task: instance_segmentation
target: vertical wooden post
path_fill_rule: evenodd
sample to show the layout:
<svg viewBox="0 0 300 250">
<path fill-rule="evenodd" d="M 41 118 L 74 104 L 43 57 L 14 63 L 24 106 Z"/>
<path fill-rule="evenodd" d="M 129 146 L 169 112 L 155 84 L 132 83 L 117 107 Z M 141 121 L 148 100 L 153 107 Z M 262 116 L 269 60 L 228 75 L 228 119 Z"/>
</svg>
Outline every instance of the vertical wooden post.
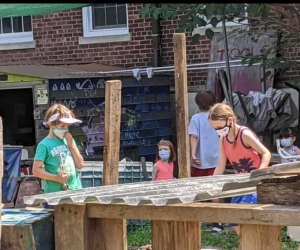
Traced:
<svg viewBox="0 0 300 250">
<path fill-rule="evenodd" d="M 88 226 L 87 222 L 88 222 L 86 215 L 86 205 L 62 204 L 56 207 L 54 216 L 55 220 L 54 227 L 55 225 L 55 249 L 66 250 L 72 249 L 77 250 L 89 250 L 88 231 Z"/>
<path fill-rule="evenodd" d="M 175 106 L 176 116 L 177 138 L 177 154 L 179 174 L 179 178 L 185 178 L 190 177 L 190 152 L 189 141 L 188 126 L 189 122 L 188 117 L 188 106 L 187 83 L 186 48 L 185 33 L 175 33 L 173 37 L 174 47 L 175 82 Z M 172 221 L 168 222 L 162 221 L 152 221 L 152 241 L 153 249 L 158 250 L 172 249 L 177 250 L 199 250 L 201 246 L 201 223 L 197 222 L 182 222 Z"/>
<path fill-rule="evenodd" d="M 55 241 L 56 249 L 65 250 L 73 249 L 84 250 L 127 250 L 127 242 L 126 219 L 88 219 L 86 215 L 86 205 L 61 204 L 55 210 Z M 118 184 L 118 179 L 119 151 L 120 145 L 120 132 L 121 110 L 121 81 L 117 80 L 115 81 L 106 81 L 105 100 L 105 135 L 104 156 L 103 179 L 103 185 Z"/>
<path fill-rule="evenodd" d="M 112 81 L 106 81 L 105 86 L 105 121 L 104 128 L 105 132 L 104 139 L 103 165 L 103 185 L 117 184 L 119 175 L 118 171 L 119 163 L 120 136 L 121 110 L 121 81 L 117 80 Z"/>
<path fill-rule="evenodd" d="M 173 37 L 174 47 L 174 54 L 175 76 L 175 102 L 176 118 L 177 146 L 178 168 L 180 178 L 185 178 L 190 177 L 190 153 L 189 138 L 188 127 L 189 123 L 188 108 L 188 93 L 187 74 L 186 51 L 186 41 L 184 33 L 175 33 Z"/>
<path fill-rule="evenodd" d="M 3 155 L 3 130 L 2 121 L 2 117 L 0 117 L 0 185 L 0 198 L 1 196 L 0 205 L 0 214 L 2 211 L 2 205 L 3 207 L 2 200 L 2 185 L 3 169 L 3 164 L 4 160 Z M 0 243 L 1 241 L 1 218 L 0 220 Z M 1 249 L 1 245 L 0 247 Z"/>
<path fill-rule="evenodd" d="M 103 185 L 107 185 L 118 184 L 119 174 L 118 170 L 119 166 L 120 133 L 121 119 L 121 90 L 122 84 L 120 80 L 105 81 L 105 132 L 103 160 L 104 160 L 103 169 Z M 127 236 L 126 219 L 90 219 L 88 223 L 92 226 L 89 228 L 91 246 L 90 244 L 90 249 L 99 249 L 108 250 L 112 249 L 117 250 L 122 250 L 127 249 Z M 100 231 L 95 230 L 96 227 Z"/>
<path fill-rule="evenodd" d="M 239 249 L 242 250 L 249 250 L 247 249 L 256 250 L 280 250 L 281 248 L 281 226 L 273 226 L 259 225 L 241 224 L 240 227 L 240 245 Z"/>
</svg>

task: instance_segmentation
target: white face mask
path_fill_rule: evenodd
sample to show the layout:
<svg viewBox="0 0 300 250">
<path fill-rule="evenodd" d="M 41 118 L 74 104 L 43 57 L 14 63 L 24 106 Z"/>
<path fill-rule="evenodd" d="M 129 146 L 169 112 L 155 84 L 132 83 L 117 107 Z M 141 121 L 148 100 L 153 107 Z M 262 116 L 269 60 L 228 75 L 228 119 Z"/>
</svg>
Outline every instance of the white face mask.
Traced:
<svg viewBox="0 0 300 250">
<path fill-rule="evenodd" d="M 220 129 L 216 129 L 216 131 L 220 137 L 225 137 L 229 132 L 231 126 L 225 125 L 224 127 Z"/>
<path fill-rule="evenodd" d="M 69 131 L 67 128 L 54 128 L 53 131 L 54 135 L 61 139 L 65 138 L 64 137 L 64 134 Z"/>
</svg>

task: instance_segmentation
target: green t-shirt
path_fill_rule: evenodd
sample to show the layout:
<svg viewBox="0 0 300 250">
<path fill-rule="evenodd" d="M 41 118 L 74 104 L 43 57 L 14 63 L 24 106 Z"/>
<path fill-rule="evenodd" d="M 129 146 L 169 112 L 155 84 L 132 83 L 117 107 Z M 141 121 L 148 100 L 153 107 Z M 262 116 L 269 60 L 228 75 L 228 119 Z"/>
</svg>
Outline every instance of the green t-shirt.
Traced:
<svg viewBox="0 0 300 250">
<path fill-rule="evenodd" d="M 60 172 L 61 160 L 64 167 L 65 172 L 67 173 L 68 177 L 67 185 L 70 190 L 81 189 L 81 181 L 79 176 L 71 153 L 64 139 L 52 139 L 46 137 L 38 144 L 34 158 L 34 160 L 40 161 L 44 161 L 44 167 L 46 172 L 57 175 Z M 47 193 L 59 191 L 63 191 L 63 185 L 60 183 L 48 180 L 46 180 L 45 183 L 44 192 Z"/>
</svg>

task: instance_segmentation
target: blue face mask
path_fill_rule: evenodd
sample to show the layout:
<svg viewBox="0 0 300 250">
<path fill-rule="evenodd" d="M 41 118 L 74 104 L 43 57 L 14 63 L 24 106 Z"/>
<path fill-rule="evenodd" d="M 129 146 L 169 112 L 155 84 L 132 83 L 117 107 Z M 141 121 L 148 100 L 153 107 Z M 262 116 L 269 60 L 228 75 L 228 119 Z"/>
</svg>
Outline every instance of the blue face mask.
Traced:
<svg viewBox="0 0 300 250">
<path fill-rule="evenodd" d="M 292 139 L 290 138 L 284 138 L 280 140 L 280 142 L 282 146 L 283 147 L 287 148 L 291 146 L 292 146 Z"/>
<path fill-rule="evenodd" d="M 163 149 L 159 151 L 159 156 L 162 160 L 166 161 L 169 160 L 170 156 L 170 151 L 168 150 Z"/>
</svg>

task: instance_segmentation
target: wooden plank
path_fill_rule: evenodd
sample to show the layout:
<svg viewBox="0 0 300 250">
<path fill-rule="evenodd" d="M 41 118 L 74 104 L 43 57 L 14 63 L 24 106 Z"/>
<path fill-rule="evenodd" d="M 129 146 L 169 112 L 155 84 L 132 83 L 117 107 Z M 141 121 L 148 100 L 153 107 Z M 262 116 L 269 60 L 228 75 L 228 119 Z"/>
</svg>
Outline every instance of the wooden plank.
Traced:
<svg viewBox="0 0 300 250">
<path fill-rule="evenodd" d="M 177 147 L 177 151 L 179 171 L 179 178 L 186 178 L 190 177 L 190 153 L 188 133 L 188 126 L 189 122 L 188 117 L 188 105 L 187 82 L 187 77 L 186 54 L 186 41 L 184 33 L 175 33 L 173 37 L 174 47 L 174 54 L 175 76 L 175 97 L 176 117 Z"/>
<path fill-rule="evenodd" d="M 114 81 L 106 81 L 105 86 L 105 127 L 104 129 L 105 133 L 103 155 L 103 184 L 105 185 L 118 184 L 118 169 L 119 161 L 120 139 L 120 133 L 121 111 L 121 81 L 116 80 Z"/>
<path fill-rule="evenodd" d="M 280 250 L 281 248 L 281 227 L 279 226 L 252 225 L 251 225 L 244 224 L 240 225 L 240 245 L 239 249 L 242 250 Z"/>
<path fill-rule="evenodd" d="M 87 235 L 88 229 L 86 213 L 86 205 L 61 204 L 56 207 L 54 216 L 55 220 L 55 249 L 66 250 L 72 249 L 73 250 L 89 250 L 88 243 L 88 239 Z"/>
<path fill-rule="evenodd" d="M 175 33 L 173 37 L 174 47 L 175 82 L 175 102 L 176 112 L 177 144 L 178 174 L 179 178 L 186 178 L 190 177 L 190 152 L 188 134 L 188 124 L 189 124 L 187 84 L 186 46 L 185 33 Z M 152 239 L 153 249 L 161 250 L 166 249 L 177 249 L 175 250 L 193 249 L 198 250 L 201 245 L 201 237 L 200 224 L 197 222 L 179 222 L 175 221 L 167 222 L 152 220 Z M 161 234 L 162 230 L 165 233 Z M 191 237 L 192 235 L 196 237 Z"/>
<path fill-rule="evenodd" d="M 274 178 L 270 179 L 262 180 L 262 182 L 257 185 L 257 189 L 258 203 L 262 204 L 266 204 L 289 205 L 295 205 L 300 206 L 300 178 L 299 174 L 294 176 L 288 177 Z"/>
<path fill-rule="evenodd" d="M 174 222 L 172 221 L 164 221 L 166 222 L 158 221 L 152 221 L 152 249 L 173 249 L 174 244 L 175 240 L 174 238 L 174 234 L 170 234 L 171 231 L 173 231 Z"/>
<path fill-rule="evenodd" d="M 121 90 L 122 84 L 120 80 L 105 81 L 105 125 L 104 132 L 105 132 L 103 156 L 103 185 L 110 185 L 118 183 L 119 175 L 118 169 L 119 167 L 120 134 L 121 116 Z M 96 229 L 102 233 L 98 234 L 91 234 L 92 242 L 97 242 L 96 244 L 100 248 L 92 248 L 95 249 L 111 250 L 109 249 L 120 250 L 127 249 L 127 238 L 126 221 L 123 219 L 101 219 L 100 221 L 90 222 L 98 228 Z"/>
<path fill-rule="evenodd" d="M 87 214 L 88 218 L 120 218 L 135 219 L 169 221 L 187 221 L 214 222 L 246 224 L 273 225 L 287 225 L 296 226 L 300 225 L 300 206 L 289 206 L 266 204 L 242 204 L 220 203 L 210 203 L 198 202 L 200 203 L 181 204 L 162 206 L 147 205 L 133 206 L 122 204 L 107 205 L 95 204 L 87 204 Z"/>
<path fill-rule="evenodd" d="M 127 233 L 125 220 L 121 219 L 89 219 L 88 222 L 89 238 L 88 243 L 89 241 L 89 250 L 109 250 L 113 249 L 116 250 L 120 250 L 127 249 Z"/>
<path fill-rule="evenodd" d="M 179 33 L 173 35 L 174 47 L 175 80 L 175 98 L 176 116 L 177 138 L 177 156 L 179 169 L 178 178 L 186 178 L 190 177 L 190 152 L 188 136 L 188 106 L 187 83 L 186 49 L 185 33 Z M 176 222 L 178 221 L 167 222 L 152 220 L 152 243 L 155 249 L 161 250 L 166 249 L 199 249 L 199 245 L 201 245 L 200 233 L 194 238 L 188 237 L 195 232 L 200 232 L 199 222 Z M 164 230 L 164 234 L 160 234 L 162 230 Z M 178 245 L 179 241 L 182 243 Z M 163 245 L 169 246 L 167 248 Z"/>
<path fill-rule="evenodd" d="M 12 225 L 10 226 L 2 226 L 2 234 L 1 245 L 1 249 L 18 250 L 35 250 L 36 248 L 33 232 L 32 227 L 31 225 Z"/>
</svg>

